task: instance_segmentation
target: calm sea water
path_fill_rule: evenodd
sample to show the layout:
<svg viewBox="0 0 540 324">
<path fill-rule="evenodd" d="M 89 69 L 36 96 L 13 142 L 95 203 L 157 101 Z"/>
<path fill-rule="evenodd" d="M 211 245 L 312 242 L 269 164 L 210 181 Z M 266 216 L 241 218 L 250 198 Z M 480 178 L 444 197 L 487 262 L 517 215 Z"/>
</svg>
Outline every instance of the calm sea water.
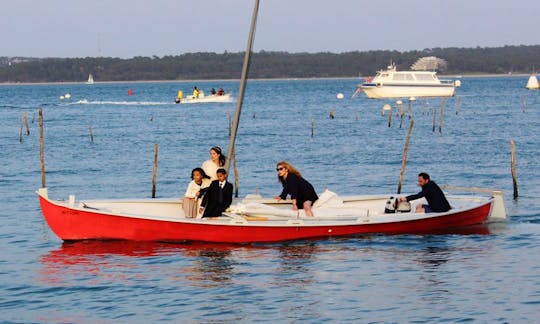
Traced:
<svg viewBox="0 0 540 324">
<path fill-rule="evenodd" d="M 480 322 L 499 323 L 532 322 L 540 315 L 540 188 L 540 134 L 540 92 L 525 91 L 526 77 L 502 78 L 464 78 L 457 96 L 446 101 L 441 133 L 438 114 L 433 132 L 433 108 L 440 106 L 440 100 L 419 100 L 413 104 L 414 125 L 402 192 L 416 192 L 416 173 L 426 171 L 440 184 L 503 189 L 509 222 L 477 227 L 443 235 L 371 235 L 349 238 L 250 245 L 205 244 L 201 243 L 172 244 L 129 242 L 84 242 L 64 244 L 49 230 L 41 215 L 35 190 L 41 186 L 37 107 L 43 107 L 45 122 L 45 158 L 49 196 L 65 200 L 72 193 L 79 199 L 151 197 L 154 144 L 159 144 L 158 197 L 179 197 L 187 186 L 191 169 L 207 159 L 210 146 L 228 144 L 228 114 L 233 114 L 235 104 L 174 105 L 173 100 L 178 90 L 188 91 L 195 85 L 208 92 L 211 87 L 222 87 L 236 94 L 238 81 L 166 83 L 143 83 L 32 85 L 0 85 L 0 246 L 0 321 L 9 323 L 210 322 Z M 248 82 L 237 143 L 240 197 L 256 191 L 267 197 L 280 192 L 274 169 L 276 161 L 289 159 L 320 192 L 327 188 L 342 194 L 396 193 L 409 119 L 394 116 L 392 126 L 388 128 L 388 115 L 381 116 L 381 106 L 392 101 L 350 98 L 359 80 L 281 80 Z M 509 140 L 516 141 L 519 200 L 513 200 Z M 31 133 L 19 140 L 22 113 L 27 113 Z M 73 98 L 60 102 L 59 98 L 68 92 Z M 346 95 L 344 100 L 335 99 L 337 92 Z M 89 126 L 95 140 L 90 141 Z"/>
</svg>

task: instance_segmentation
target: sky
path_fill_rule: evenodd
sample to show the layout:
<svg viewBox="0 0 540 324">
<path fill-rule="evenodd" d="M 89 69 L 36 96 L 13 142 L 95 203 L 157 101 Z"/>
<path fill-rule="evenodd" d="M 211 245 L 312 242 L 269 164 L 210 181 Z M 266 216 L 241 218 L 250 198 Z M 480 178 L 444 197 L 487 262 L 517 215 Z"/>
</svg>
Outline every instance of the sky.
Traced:
<svg viewBox="0 0 540 324">
<path fill-rule="evenodd" d="M 328 52 L 339 53 L 352 51 L 389 50 L 407 51 L 438 47 L 495 47 L 507 45 L 540 45 L 540 0 L 373 0 L 261 0 L 253 51 Z M 195 52 L 245 52 L 255 0 L 74 0 L 0 0 L 0 56 L 47 57 L 121 57 L 178 55 Z"/>
</svg>

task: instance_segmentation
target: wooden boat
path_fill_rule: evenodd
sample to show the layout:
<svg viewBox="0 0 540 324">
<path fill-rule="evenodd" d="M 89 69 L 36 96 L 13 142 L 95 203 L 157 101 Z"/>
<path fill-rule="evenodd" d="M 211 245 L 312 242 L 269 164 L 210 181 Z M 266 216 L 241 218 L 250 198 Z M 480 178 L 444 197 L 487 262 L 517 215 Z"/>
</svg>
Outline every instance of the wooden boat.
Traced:
<svg viewBox="0 0 540 324">
<path fill-rule="evenodd" d="M 501 191 L 494 191 L 491 197 L 448 197 L 453 209 L 443 213 L 417 213 L 409 211 L 397 213 L 387 213 L 390 205 L 388 195 L 341 197 L 327 191 L 313 204 L 313 218 L 291 212 L 290 201 L 280 202 L 256 196 L 248 197 L 232 206 L 223 216 L 212 218 L 185 218 L 180 199 L 157 200 L 153 199 L 133 200 L 86 200 L 77 202 L 72 194 L 67 201 L 49 199 L 44 179 L 44 166 L 42 162 L 42 187 L 38 191 L 42 213 L 53 232 L 63 241 L 94 239 L 150 241 L 194 241 L 236 243 L 271 242 L 304 239 L 345 236 L 372 233 L 396 234 L 403 233 L 432 233 L 484 223 L 490 220 L 505 219 L 506 215 Z M 232 156 L 241 109 L 253 39 L 254 27 L 259 0 L 256 1 L 250 34 L 243 68 L 235 116 L 231 133 L 227 156 Z M 225 169 L 229 168 L 230 160 L 226 161 Z M 40 154 L 43 162 L 43 145 Z"/>
<path fill-rule="evenodd" d="M 51 230 L 62 240 L 71 241 L 93 239 L 112 240 L 161 241 L 181 242 L 190 241 L 237 243 L 272 242 L 303 239 L 337 237 L 373 233 L 393 234 L 408 233 L 432 233 L 479 224 L 494 220 L 503 220 L 506 216 L 501 192 L 495 191 L 491 197 L 456 196 L 448 196 L 453 209 L 444 213 L 417 213 L 413 212 L 393 213 L 384 213 L 388 195 L 343 197 L 313 206 L 314 218 L 292 213 L 290 203 L 286 201 L 278 203 L 271 199 L 249 197 L 232 206 L 231 210 L 220 217 L 210 218 L 185 218 L 180 199 L 102 200 L 75 201 L 74 195 L 67 200 L 52 200 L 48 198 L 47 188 L 40 188 L 38 194 L 43 214 Z"/>
<path fill-rule="evenodd" d="M 446 80 L 439 80 L 435 72 L 431 71 L 397 71 L 395 65 L 391 65 L 385 70 L 379 71 L 375 77 L 367 80 L 358 86 L 357 92 L 364 91 L 368 98 L 399 98 L 422 97 L 450 97 L 455 95 L 455 88 L 460 86 L 460 81 Z"/>
</svg>

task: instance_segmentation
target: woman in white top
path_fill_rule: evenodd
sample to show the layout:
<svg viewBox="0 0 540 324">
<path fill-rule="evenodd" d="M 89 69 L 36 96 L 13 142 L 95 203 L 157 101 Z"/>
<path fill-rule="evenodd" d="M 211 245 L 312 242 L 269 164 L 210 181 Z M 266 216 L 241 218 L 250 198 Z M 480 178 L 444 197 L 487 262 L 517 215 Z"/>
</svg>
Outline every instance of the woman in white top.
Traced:
<svg viewBox="0 0 540 324">
<path fill-rule="evenodd" d="M 189 184 L 187 188 L 182 202 L 185 215 L 186 219 L 187 218 L 199 217 L 198 213 L 201 201 L 202 196 L 205 190 L 204 189 L 208 188 L 211 183 L 210 178 L 206 174 L 204 170 L 200 168 L 194 168 L 191 173 L 191 178 L 192 180 Z"/>
<path fill-rule="evenodd" d="M 226 160 L 226 156 L 222 154 L 221 147 L 215 146 L 210 149 L 210 159 L 205 161 L 202 165 L 202 168 L 207 175 L 209 176 L 212 181 L 217 179 L 217 169 L 224 167 Z"/>
</svg>

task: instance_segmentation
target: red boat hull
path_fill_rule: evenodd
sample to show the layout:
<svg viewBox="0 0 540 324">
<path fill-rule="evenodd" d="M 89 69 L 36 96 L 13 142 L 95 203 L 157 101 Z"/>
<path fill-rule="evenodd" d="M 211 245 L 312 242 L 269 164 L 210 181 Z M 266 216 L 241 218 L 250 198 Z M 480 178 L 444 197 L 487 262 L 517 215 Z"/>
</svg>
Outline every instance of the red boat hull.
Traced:
<svg viewBox="0 0 540 324">
<path fill-rule="evenodd" d="M 250 225 L 234 224 L 199 223 L 176 221 L 156 220 L 122 216 L 101 213 L 93 210 L 85 210 L 70 208 L 64 205 L 54 203 L 40 195 L 40 202 L 43 214 L 52 231 L 61 239 L 65 241 L 93 239 L 118 239 L 142 241 L 196 241 L 238 243 L 261 242 L 271 242 L 323 237 L 333 237 L 369 233 L 399 234 L 406 233 L 433 233 L 449 229 L 483 223 L 489 215 L 492 204 L 491 200 L 475 208 L 461 212 L 429 218 L 388 223 L 377 223 L 367 224 L 355 223 L 331 225 L 299 225 L 259 226 L 250 221 Z"/>
</svg>

